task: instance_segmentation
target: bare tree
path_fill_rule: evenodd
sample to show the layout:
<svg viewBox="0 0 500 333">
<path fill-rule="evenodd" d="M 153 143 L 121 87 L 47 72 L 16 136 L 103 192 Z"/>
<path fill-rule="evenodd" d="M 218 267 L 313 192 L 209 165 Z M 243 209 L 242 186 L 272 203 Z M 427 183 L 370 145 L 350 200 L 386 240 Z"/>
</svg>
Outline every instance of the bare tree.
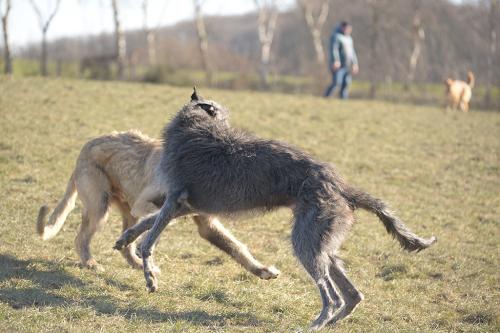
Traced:
<svg viewBox="0 0 500 333">
<path fill-rule="evenodd" d="M 118 0 L 111 0 L 111 3 L 113 12 L 113 16 L 115 32 L 115 52 L 117 67 L 117 76 L 120 80 L 124 78 L 124 70 L 126 59 L 126 41 L 125 36 L 123 32 L 119 14 Z"/>
<path fill-rule="evenodd" d="M 272 44 L 278 15 L 278 11 L 275 0 L 254 0 L 256 6 L 258 10 L 258 33 L 261 49 L 261 66 L 260 70 L 261 84 L 261 88 L 267 88 L 268 84 L 269 68 Z"/>
<path fill-rule="evenodd" d="M 2 11 L 3 2 L 4 1 L 0 0 L 0 11 L 3 31 L 4 51 L 4 73 L 9 75 L 12 74 L 12 60 L 10 51 L 9 38 L 8 21 L 9 15 L 11 8 L 11 0 L 6 0 L 5 10 Z"/>
<path fill-rule="evenodd" d="M 312 36 L 317 61 L 320 65 L 324 66 L 325 62 L 325 57 L 323 45 L 322 41 L 321 36 L 322 29 L 327 19 L 330 5 L 329 0 L 324 0 L 313 2 L 306 0 L 298 0 L 299 5 L 302 9 L 303 15 L 309 30 Z M 314 7 L 319 7 L 319 11 L 315 9 Z"/>
<path fill-rule="evenodd" d="M 371 59 L 370 64 L 370 90 L 369 92 L 370 98 L 375 98 L 376 94 L 378 79 L 377 75 L 378 59 L 378 48 L 380 24 L 381 6 L 379 2 L 381 0 L 367 0 L 371 8 L 371 14 L 372 18 L 371 27 L 370 50 Z"/>
<path fill-rule="evenodd" d="M 42 34 L 41 50 L 40 67 L 41 74 L 46 77 L 48 73 L 47 68 L 47 34 L 49 27 L 55 16 L 59 8 L 61 0 L 56 0 L 55 4 L 47 19 L 45 19 L 41 11 L 39 6 L 36 4 L 34 0 L 29 0 L 37 16 Z"/>
<path fill-rule="evenodd" d="M 203 17 L 202 12 L 202 6 L 204 2 L 203 0 L 193 0 L 195 17 L 197 35 L 198 35 L 199 48 L 202 61 L 202 64 L 206 74 L 206 82 L 208 86 L 212 85 L 213 76 L 213 72 L 212 65 L 209 58 L 208 49 L 208 41 L 207 34 Z"/>
<path fill-rule="evenodd" d="M 405 90 L 409 89 L 415 78 L 415 74 L 418 61 L 421 53 L 422 47 L 423 42 L 425 38 L 425 33 L 422 22 L 421 13 L 422 0 L 413 0 L 413 6 L 414 14 L 412 22 L 412 34 L 413 46 L 412 51 L 409 58 L 409 65 L 407 78 L 404 86 Z"/>
<path fill-rule="evenodd" d="M 487 90 L 485 96 L 485 103 L 487 107 L 491 107 L 491 96 L 495 70 L 494 65 L 494 60 L 496 52 L 496 38 L 497 40 L 496 31 L 496 12 L 498 5 L 498 0 L 490 0 L 489 17 L 489 28 L 490 32 L 489 41 L 490 47 L 489 45 L 488 68 L 488 75 Z"/>
<path fill-rule="evenodd" d="M 148 0 L 142 0 L 143 23 L 143 28 L 146 40 L 147 56 L 148 64 L 151 65 L 156 64 L 156 40 L 155 42 L 156 36 L 155 32 L 150 28 L 148 24 Z"/>
</svg>

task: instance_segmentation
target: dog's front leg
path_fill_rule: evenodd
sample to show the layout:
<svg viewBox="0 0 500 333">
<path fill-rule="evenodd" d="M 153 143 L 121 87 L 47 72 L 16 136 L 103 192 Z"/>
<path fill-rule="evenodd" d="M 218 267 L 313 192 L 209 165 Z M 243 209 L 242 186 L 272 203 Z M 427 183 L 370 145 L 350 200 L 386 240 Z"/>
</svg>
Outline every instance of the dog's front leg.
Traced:
<svg viewBox="0 0 500 333">
<path fill-rule="evenodd" d="M 140 235 L 151 228 L 154 224 L 159 214 L 159 213 L 151 216 L 144 219 L 139 223 L 128 229 L 124 232 L 116 242 L 113 249 L 121 250 L 137 239 Z"/>
<path fill-rule="evenodd" d="M 154 272 L 154 266 L 151 257 L 152 256 L 153 246 L 161 233 L 173 218 L 186 214 L 190 210 L 186 207 L 187 199 L 187 191 L 179 191 L 167 196 L 167 197 L 157 216 L 153 226 L 142 245 L 143 268 L 147 287 L 150 292 L 154 292 L 158 287 L 157 278 Z"/>
</svg>

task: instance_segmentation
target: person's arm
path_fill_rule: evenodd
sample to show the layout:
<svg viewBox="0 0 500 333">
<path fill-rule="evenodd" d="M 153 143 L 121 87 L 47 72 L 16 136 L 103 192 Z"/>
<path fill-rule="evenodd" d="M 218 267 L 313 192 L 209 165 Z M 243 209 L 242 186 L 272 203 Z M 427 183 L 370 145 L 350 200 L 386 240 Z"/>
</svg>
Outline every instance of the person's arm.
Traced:
<svg viewBox="0 0 500 333">
<path fill-rule="evenodd" d="M 331 38 L 331 48 L 330 53 L 331 59 L 330 63 L 332 67 L 333 71 L 339 68 L 340 66 L 340 44 L 337 37 L 337 33 L 334 33 Z"/>
<path fill-rule="evenodd" d="M 353 46 L 352 62 L 352 64 L 358 66 L 358 60 L 356 52 Z"/>
<path fill-rule="evenodd" d="M 352 70 L 353 74 L 357 74 L 359 72 L 359 68 L 357 55 L 353 45 L 352 56 Z"/>
</svg>

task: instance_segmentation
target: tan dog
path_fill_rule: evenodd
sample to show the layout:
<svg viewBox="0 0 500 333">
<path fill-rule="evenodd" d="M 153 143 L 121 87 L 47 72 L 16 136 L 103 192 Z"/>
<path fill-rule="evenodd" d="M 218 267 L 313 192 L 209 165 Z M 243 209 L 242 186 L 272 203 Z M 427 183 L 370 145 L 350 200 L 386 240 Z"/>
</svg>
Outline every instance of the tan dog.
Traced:
<svg viewBox="0 0 500 333">
<path fill-rule="evenodd" d="M 467 82 L 459 80 L 455 80 L 448 78 L 445 82 L 447 89 L 447 108 L 455 109 L 459 109 L 466 113 L 469 109 L 469 104 L 471 99 L 472 93 L 472 89 L 474 86 L 475 81 L 474 74 L 469 70 L 468 75 Z"/>
<path fill-rule="evenodd" d="M 157 187 L 162 183 L 155 179 L 156 169 L 160 161 L 161 149 L 161 142 L 150 138 L 137 131 L 128 131 L 102 136 L 91 140 L 84 145 L 77 160 L 76 166 L 69 180 L 65 194 L 56 207 L 49 219 L 49 225 L 45 225 L 49 207 L 45 205 L 40 208 L 37 222 L 37 231 L 45 241 L 54 237 L 61 229 L 68 215 L 74 207 L 78 195 L 82 203 L 82 223 L 75 240 L 75 245 L 83 266 L 90 268 L 100 268 L 90 252 L 90 243 L 94 234 L 107 219 L 109 208 L 112 203 L 120 210 L 123 220 L 123 231 L 135 225 L 140 217 L 156 212 L 163 202 L 153 203 L 149 201 L 159 197 L 165 192 Z M 272 266 L 266 267 L 254 258 L 243 243 L 237 240 L 216 218 L 197 215 L 192 218 L 197 225 L 200 236 L 227 253 L 249 271 L 263 279 L 276 278 L 280 272 Z M 132 267 L 142 269 L 142 260 L 136 256 L 136 245 L 132 244 L 120 251 Z"/>
</svg>

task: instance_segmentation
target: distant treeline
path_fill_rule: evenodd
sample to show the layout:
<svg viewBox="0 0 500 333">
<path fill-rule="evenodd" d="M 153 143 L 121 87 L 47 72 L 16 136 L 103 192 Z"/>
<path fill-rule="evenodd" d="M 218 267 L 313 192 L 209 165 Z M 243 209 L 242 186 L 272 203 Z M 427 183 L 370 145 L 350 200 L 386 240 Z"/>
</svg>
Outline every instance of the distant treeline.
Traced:
<svg viewBox="0 0 500 333">
<path fill-rule="evenodd" d="M 492 22 L 490 1 L 466 1 L 456 3 L 445 0 L 331 0 L 327 19 L 322 28 L 322 40 L 326 54 L 330 32 L 342 19 L 352 23 L 354 40 L 360 62 L 360 72 L 358 80 L 387 84 L 393 82 L 405 83 L 408 78 L 410 57 L 415 47 L 415 3 L 418 3 L 419 23 L 425 34 L 421 41 L 413 82 L 420 83 L 438 83 L 449 77 L 464 78 L 468 70 L 474 71 L 478 85 L 486 85 L 489 81 L 495 86 L 500 86 L 500 52 L 496 51 L 492 60 L 494 70 L 492 74 L 488 61 L 491 56 L 491 32 Z M 214 72 L 234 72 L 248 75 L 258 72 L 261 59 L 257 18 L 258 12 L 238 16 L 209 16 L 204 18 L 208 39 L 208 55 Z M 197 28 L 193 21 L 186 21 L 172 26 L 159 28 L 155 33 L 156 64 L 148 64 L 148 46 L 142 30 L 126 31 L 126 64 L 136 73 L 135 66 L 190 70 L 200 70 L 204 68 L 198 44 Z M 323 85 L 328 78 L 326 66 L 318 64 L 311 35 L 305 22 L 302 9 L 297 6 L 278 15 L 269 68 L 271 75 L 313 76 L 321 78 L 318 85 Z M 113 33 L 96 36 L 57 40 L 49 44 L 48 56 L 51 61 L 68 62 L 80 61 L 80 66 L 85 66 L 90 59 L 106 59 L 116 54 Z M 21 57 L 36 58 L 39 53 L 39 45 L 31 45 L 22 50 Z M 492 23 L 500 21 L 500 10 L 495 11 Z M 159 79 L 146 70 L 149 80 Z M 500 24 L 495 25 L 496 34 L 500 36 Z"/>
</svg>

